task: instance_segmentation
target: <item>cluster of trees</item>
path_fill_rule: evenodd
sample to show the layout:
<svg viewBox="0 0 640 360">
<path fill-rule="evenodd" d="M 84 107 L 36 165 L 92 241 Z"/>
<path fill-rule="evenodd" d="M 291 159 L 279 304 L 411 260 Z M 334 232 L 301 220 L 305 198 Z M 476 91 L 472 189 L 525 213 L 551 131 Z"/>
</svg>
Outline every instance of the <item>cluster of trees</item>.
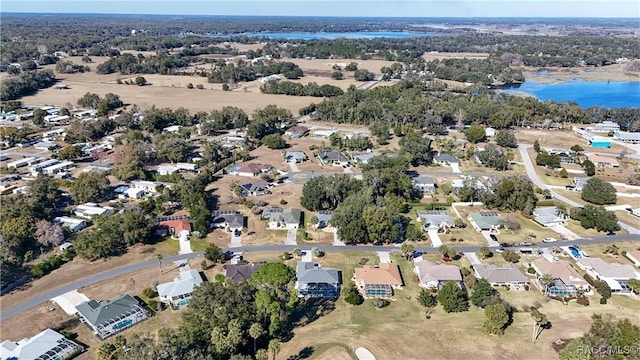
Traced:
<svg viewBox="0 0 640 360">
<path fill-rule="evenodd" d="M 70 61 L 58 61 L 56 64 L 56 72 L 64 74 L 82 73 L 91 71 L 89 67 L 84 65 L 77 65 Z"/>
<path fill-rule="evenodd" d="M 217 208 L 217 198 L 206 190 L 206 186 L 213 181 L 213 173 L 208 169 L 199 174 L 191 180 L 186 180 L 173 186 L 168 192 L 170 200 L 180 202 L 189 212 L 190 218 L 194 231 L 199 232 L 201 236 L 205 236 L 209 229 L 210 218 L 211 210 Z"/>
<path fill-rule="evenodd" d="M 612 233 L 621 229 L 620 228 L 617 217 L 614 212 L 608 211 L 602 206 L 587 205 L 582 208 L 573 208 L 570 212 L 570 217 L 575 220 L 580 221 L 581 226 L 586 229 L 593 228 L 600 232 Z"/>
<path fill-rule="evenodd" d="M 497 208 L 501 210 L 520 211 L 525 214 L 531 215 L 537 203 L 537 198 L 534 186 L 530 179 L 524 176 L 507 176 L 502 178 L 494 184 L 491 184 L 491 191 L 477 187 L 476 184 L 477 179 L 469 177 L 464 180 L 463 187 L 457 190 L 457 194 L 461 201 L 480 201 L 490 208 Z"/>
<path fill-rule="evenodd" d="M 268 81 L 260 87 L 260 92 L 267 94 L 279 94 L 299 96 L 328 97 L 343 95 L 344 91 L 339 87 L 327 84 L 322 85 L 312 82 L 305 85 L 288 81 Z"/>
<path fill-rule="evenodd" d="M 331 146 L 341 149 L 345 149 L 355 151 L 362 151 L 373 147 L 371 140 L 366 136 L 355 135 L 348 138 L 344 138 L 336 134 L 330 135 Z"/>
<path fill-rule="evenodd" d="M 516 138 L 513 132 L 506 130 L 501 130 L 496 133 L 496 134 L 495 138 L 498 145 L 504 148 L 515 148 L 518 146 L 517 143 Z"/>
<path fill-rule="evenodd" d="M 172 55 L 151 56 L 147 57 L 141 54 L 135 55 L 129 53 L 125 53 L 113 57 L 96 67 L 97 73 L 104 74 L 118 73 L 123 74 L 173 74 L 179 68 L 189 66 L 190 62 L 187 58 L 182 58 L 180 54 Z"/>
<path fill-rule="evenodd" d="M 472 59 L 465 58 L 461 59 L 450 59 L 440 60 L 436 59 L 425 63 L 425 69 L 430 72 L 438 79 L 450 80 L 467 83 L 477 83 L 485 85 L 507 85 L 524 82 L 525 80 L 521 70 L 512 69 L 509 64 L 498 59 L 493 58 L 483 59 Z"/>
<path fill-rule="evenodd" d="M 155 224 L 152 218 L 141 209 L 137 207 L 126 207 L 123 212 L 109 216 L 98 216 L 93 219 L 94 224 L 91 228 L 79 233 L 73 242 L 74 248 L 78 256 L 90 260 L 120 255 L 126 252 L 127 247 L 139 243 L 148 243 L 151 238 L 153 228 Z"/>
<path fill-rule="evenodd" d="M 547 167 L 553 169 L 558 169 L 561 165 L 560 156 L 555 154 L 550 154 L 543 150 L 538 152 L 535 160 L 537 165 Z"/>
<path fill-rule="evenodd" d="M 46 70 L 24 71 L 16 76 L 8 78 L 2 81 L 0 88 L 0 101 L 16 100 L 24 96 L 30 95 L 41 89 L 47 88 L 53 85 L 56 81 L 55 76 L 52 70 L 48 69 Z"/>
<path fill-rule="evenodd" d="M 560 360 L 585 359 L 592 360 L 616 358 L 632 358 L 637 357 L 637 347 L 640 340 L 640 327 L 631 323 L 628 319 L 616 320 L 610 315 L 593 314 L 592 318 L 593 322 L 589 331 L 582 336 L 573 340 L 563 349 L 558 354 Z"/>
<path fill-rule="evenodd" d="M 476 156 L 484 166 L 496 169 L 502 171 L 509 169 L 509 161 L 507 157 L 503 151 L 500 147 L 493 144 L 489 144 L 485 146 L 485 150 L 483 151 L 476 152 Z"/>
<path fill-rule="evenodd" d="M 92 202 L 98 203 L 108 199 L 111 192 L 110 181 L 105 175 L 95 172 L 83 172 L 73 181 L 69 184 L 69 190 L 75 201 L 79 203 Z"/>
<path fill-rule="evenodd" d="M 259 140 L 268 135 L 277 133 L 279 134 L 282 129 L 293 125 L 293 116 L 289 110 L 278 107 L 274 105 L 269 105 L 264 108 L 256 110 L 253 114 L 250 122 L 247 128 L 247 134 L 250 136 Z"/>
<path fill-rule="evenodd" d="M 295 278 L 295 271 L 286 265 L 279 263 L 270 263 L 264 265 L 254 273 L 249 281 L 242 283 L 226 282 L 206 282 L 195 289 L 188 308 L 183 312 L 181 325 L 175 329 L 162 328 L 153 334 L 135 336 L 131 341 L 116 337 L 110 342 L 103 343 L 98 350 L 101 358 L 128 360 L 150 360 L 174 358 L 179 359 L 251 359 L 268 360 L 271 355 L 274 359 L 280 348 L 279 341 L 289 335 L 297 321 L 294 317 L 295 311 L 308 304 L 299 304 L 293 285 Z"/>
<path fill-rule="evenodd" d="M 224 130 L 244 128 L 249 122 L 249 118 L 243 110 L 237 107 L 225 106 L 219 110 L 213 110 L 210 114 L 202 113 L 197 113 L 195 116 L 201 125 L 201 133 L 208 135 L 213 135 Z"/>
<path fill-rule="evenodd" d="M 114 131 L 117 125 L 116 122 L 107 118 L 100 118 L 95 121 L 88 122 L 84 122 L 80 120 L 72 120 L 65 130 L 66 134 L 64 139 L 66 143 L 71 144 L 97 140 Z"/>
<path fill-rule="evenodd" d="M 281 74 L 288 79 L 298 79 L 304 76 L 303 71 L 296 64 L 289 62 L 276 62 L 266 65 L 261 61 L 254 63 L 248 63 L 240 61 L 236 63 L 227 63 L 223 60 L 216 63 L 214 68 L 208 76 L 209 83 L 236 83 L 242 81 L 246 82 L 255 80 L 262 76 L 264 77 L 272 75 Z"/>
<path fill-rule="evenodd" d="M 312 211 L 323 210 L 334 210 L 349 196 L 359 192 L 362 187 L 362 182 L 348 175 L 340 174 L 335 175 L 315 177 L 308 181 L 303 188 L 301 200 L 301 205 L 307 209 Z"/>
<path fill-rule="evenodd" d="M 118 108 L 123 106 L 124 104 L 120 98 L 119 95 L 111 93 L 107 93 L 104 98 L 100 98 L 100 96 L 94 93 L 87 92 L 85 95 L 77 100 L 77 104 L 82 107 L 96 109 L 98 116 L 106 116 L 112 111 Z"/>
</svg>

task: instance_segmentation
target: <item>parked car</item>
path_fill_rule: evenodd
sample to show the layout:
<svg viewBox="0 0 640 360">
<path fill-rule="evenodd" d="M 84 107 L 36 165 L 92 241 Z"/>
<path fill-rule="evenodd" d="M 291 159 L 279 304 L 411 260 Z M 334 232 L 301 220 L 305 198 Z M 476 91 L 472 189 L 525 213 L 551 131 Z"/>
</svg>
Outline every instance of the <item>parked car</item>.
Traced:
<svg viewBox="0 0 640 360">
<path fill-rule="evenodd" d="M 552 243 L 557 241 L 557 239 L 553 238 L 547 238 L 543 239 L 543 242 L 546 243 Z"/>
<path fill-rule="evenodd" d="M 498 242 L 498 239 L 496 235 L 492 234 L 489 235 L 489 236 L 493 241 Z"/>
<path fill-rule="evenodd" d="M 497 249 L 494 251 L 497 253 L 503 253 L 505 251 L 502 247 Z"/>
<path fill-rule="evenodd" d="M 514 244 L 508 243 L 500 243 L 500 247 L 512 247 L 513 245 Z"/>
<path fill-rule="evenodd" d="M 529 242 L 521 242 L 520 245 L 523 246 L 533 246 L 533 243 Z"/>
</svg>

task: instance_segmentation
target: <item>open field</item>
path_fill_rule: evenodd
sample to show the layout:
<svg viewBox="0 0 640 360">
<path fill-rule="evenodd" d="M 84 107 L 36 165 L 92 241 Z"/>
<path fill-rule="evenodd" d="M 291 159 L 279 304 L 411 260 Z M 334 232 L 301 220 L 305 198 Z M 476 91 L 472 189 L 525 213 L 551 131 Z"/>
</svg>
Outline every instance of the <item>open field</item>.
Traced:
<svg viewBox="0 0 640 360">
<path fill-rule="evenodd" d="M 626 64 L 614 64 L 610 65 L 597 67 L 565 68 L 561 68 L 545 67 L 546 73 L 540 75 L 538 68 L 527 67 L 523 67 L 523 74 L 528 81 L 547 83 L 556 83 L 571 80 L 598 81 L 638 81 L 640 78 L 640 74 L 631 72 L 624 71 Z"/>
<path fill-rule="evenodd" d="M 352 62 L 358 63 L 358 69 L 365 69 L 372 72 L 377 76 L 381 76 L 381 68 L 386 66 L 389 67 L 394 63 L 393 61 L 377 60 L 342 59 L 313 59 L 309 60 L 303 59 L 293 59 L 289 58 L 284 61 L 295 63 L 303 70 L 305 74 L 321 74 L 328 77 L 334 71 L 332 66 L 337 65 L 344 69 L 345 66 Z M 343 71 L 344 75 L 352 78 L 353 72 Z"/>
</svg>

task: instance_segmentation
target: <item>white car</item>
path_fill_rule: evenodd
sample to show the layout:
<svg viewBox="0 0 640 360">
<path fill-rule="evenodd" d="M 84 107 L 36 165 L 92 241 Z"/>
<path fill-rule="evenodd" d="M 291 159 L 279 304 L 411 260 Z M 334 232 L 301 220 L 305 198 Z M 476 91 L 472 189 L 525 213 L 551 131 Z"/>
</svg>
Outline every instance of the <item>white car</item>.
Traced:
<svg viewBox="0 0 640 360">
<path fill-rule="evenodd" d="M 557 239 L 553 238 L 547 238 L 543 239 L 543 242 L 546 243 L 552 243 L 557 241 Z"/>
<path fill-rule="evenodd" d="M 503 253 L 504 251 L 504 249 L 500 248 L 499 248 L 494 251 L 497 253 Z"/>
</svg>

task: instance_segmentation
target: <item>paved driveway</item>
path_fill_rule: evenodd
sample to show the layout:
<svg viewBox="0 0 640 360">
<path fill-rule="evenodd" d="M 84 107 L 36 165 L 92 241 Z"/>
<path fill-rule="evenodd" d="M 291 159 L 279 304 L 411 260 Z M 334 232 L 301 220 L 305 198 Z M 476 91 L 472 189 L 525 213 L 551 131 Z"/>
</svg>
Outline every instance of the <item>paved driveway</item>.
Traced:
<svg viewBox="0 0 640 360">
<path fill-rule="evenodd" d="M 476 253 L 472 252 L 464 252 L 464 255 L 472 265 L 480 265 L 481 263 Z"/>
<path fill-rule="evenodd" d="M 298 172 L 300 171 L 296 163 L 294 162 L 288 162 L 289 167 L 291 168 L 291 172 Z"/>
<path fill-rule="evenodd" d="M 333 230 L 334 238 L 333 245 L 336 246 L 346 246 L 346 245 L 339 237 L 337 233 L 337 228 Z"/>
<path fill-rule="evenodd" d="M 241 237 L 241 232 L 238 232 L 239 235 L 236 235 L 236 231 L 234 230 L 232 230 L 231 234 L 231 238 L 230 247 L 238 247 L 242 246 Z"/>
<path fill-rule="evenodd" d="M 562 235 L 563 239 L 569 240 L 573 240 L 578 239 L 581 237 L 576 234 L 562 225 L 556 225 L 548 228 L 561 235 Z"/>
<path fill-rule="evenodd" d="M 433 248 L 434 247 L 438 247 L 442 245 L 442 242 L 439 236 L 437 228 L 436 230 L 428 230 L 427 233 L 432 243 Z"/>
<path fill-rule="evenodd" d="M 390 258 L 390 252 L 384 251 L 378 251 L 377 254 L 380 260 L 380 263 L 390 263 L 392 262 Z"/>
<path fill-rule="evenodd" d="M 288 229 L 287 232 L 287 237 L 285 243 L 285 245 L 296 245 L 297 243 L 297 229 Z"/>
<path fill-rule="evenodd" d="M 452 172 L 455 173 L 462 173 L 459 167 L 459 164 L 457 163 L 451 163 L 450 166 L 451 164 Z"/>
<path fill-rule="evenodd" d="M 492 239 L 491 239 L 489 231 L 483 231 L 481 232 L 487 243 L 489 247 L 498 247 L 500 246 L 499 242 L 495 241 Z"/>
<path fill-rule="evenodd" d="M 184 237 L 180 237 L 178 241 L 179 241 L 180 249 L 179 254 L 186 254 L 193 253 L 190 242 L 189 237 L 190 236 L 182 236 Z"/>
<path fill-rule="evenodd" d="M 52 301 L 60 306 L 64 312 L 71 316 L 77 313 L 76 306 L 90 300 L 87 296 L 83 294 L 78 292 L 77 290 L 74 290 L 55 297 L 51 299 Z"/>
</svg>

